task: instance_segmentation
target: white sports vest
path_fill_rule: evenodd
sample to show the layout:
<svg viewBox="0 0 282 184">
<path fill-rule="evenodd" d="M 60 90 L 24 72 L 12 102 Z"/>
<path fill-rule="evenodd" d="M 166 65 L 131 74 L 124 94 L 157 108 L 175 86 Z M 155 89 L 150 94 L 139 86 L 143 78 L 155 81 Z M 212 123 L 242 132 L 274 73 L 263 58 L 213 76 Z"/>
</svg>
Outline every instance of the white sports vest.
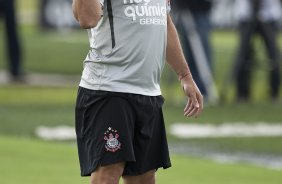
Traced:
<svg viewBox="0 0 282 184">
<path fill-rule="evenodd" d="M 96 27 L 88 30 L 88 34 L 90 43 L 90 50 L 84 62 L 84 68 L 80 84 L 80 86 L 90 89 L 139 94 L 150 96 L 154 96 L 161 95 L 160 84 L 160 77 L 165 61 L 167 34 L 167 13 L 169 10 L 169 6 L 167 6 L 167 0 L 100 0 L 103 7 L 103 15 Z"/>
</svg>

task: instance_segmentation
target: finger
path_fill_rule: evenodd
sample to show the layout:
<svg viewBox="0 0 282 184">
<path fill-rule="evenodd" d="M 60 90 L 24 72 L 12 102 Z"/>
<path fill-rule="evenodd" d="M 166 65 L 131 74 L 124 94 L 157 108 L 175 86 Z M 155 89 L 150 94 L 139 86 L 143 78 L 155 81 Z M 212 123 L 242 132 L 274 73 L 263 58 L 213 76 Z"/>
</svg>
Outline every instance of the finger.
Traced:
<svg viewBox="0 0 282 184">
<path fill-rule="evenodd" d="M 192 108 L 188 110 L 190 111 L 185 112 L 185 114 L 184 115 L 189 117 L 193 116 L 197 117 L 197 116 L 200 112 L 200 108 L 198 107 L 196 107 L 192 105 Z"/>
<path fill-rule="evenodd" d="M 189 98 L 186 105 L 184 109 L 184 113 L 185 112 L 189 109 L 191 105 L 191 101 L 190 98 Z"/>
<path fill-rule="evenodd" d="M 197 94 L 193 94 L 195 95 L 191 96 L 191 100 L 194 107 L 199 108 L 200 106 L 197 98 Z"/>
<path fill-rule="evenodd" d="M 189 115 L 187 114 L 189 114 L 193 111 L 194 111 L 195 108 L 197 109 L 199 107 L 194 107 L 196 106 L 194 104 L 196 103 L 193 103 L 193 98 L 191 98 L 191 103 L 190 108 L 186 111 L 184 115 L 187 116 Z"/>
<path fill-rule="evenodd" d="M 184 115 L 186 115 L 190 113 L 193 109 L 194 107 L 191 99 L 189 99 L 189 103 L 188 110 L 187 108 L 185 112 L 184 110 Z"/>
<path fill-rule="evenodd" d="M 188 110 L 190 111 L 185 112 L 185 115 L 189 117 L 194 116 L 196 117 L 199 113 L 200 110 L 201 112 L 199 102 L 200 98 L 199 101 L 196 96 L 197 95 L 193 96 L 193 98 L 191 98 L 192 104 L 192 108 Z"/>
<path fill-rule="evenodd" d="M 197 97 L 199 103 L 199 107 L 198 111 L 195 115 L 195 117 L 198 117 L 200 115 L 203 110 L 203 96 L 200 94 L 198 94 Z"/>
<path fill-rule="evenodd" d="M 187 114 L 188 117 L 192 117 L 195 116 L 196 118 L 196 115 L 199 110 L 200 109 L 196 107 L 194 108 L 193 109 L 189 114 Z"/>
<path fill-rule="evenodd" d="M 203 110 L 204 104 L 204 99 L 202 95 L 200 93 L 198 96 L 198 101 L 200 102 L 200 106 L 201 110 Z"/>
<path fill-rule="evenodd" d="M 195 118 L 199 117 L 200 113 L 201 115 L 202 110 L 199 108 L 198 108 L 194 115 Z"/>
<path fill-rule="evenodd" d="M 189 116 L 187 115 L 190 114 L 195 108 L 192 104 L 191 107 L 185 112 L 184 113 L 185 116 Z"/>
<path fill-rule="evenodd" d="M 193 107 L 190 111 L 185 113 L 185 116 L 190 117 L 195 116 L 199 110 L 199 108 L 193 106 Z"/>
</svg>

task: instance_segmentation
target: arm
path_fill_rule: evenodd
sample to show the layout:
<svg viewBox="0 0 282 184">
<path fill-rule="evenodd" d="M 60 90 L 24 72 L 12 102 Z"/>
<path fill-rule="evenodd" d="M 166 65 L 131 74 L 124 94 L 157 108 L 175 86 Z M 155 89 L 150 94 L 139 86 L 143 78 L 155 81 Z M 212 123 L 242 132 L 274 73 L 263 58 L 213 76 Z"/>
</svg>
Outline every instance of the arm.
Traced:
<svg viewBox="0 0 282 184">
<path fill-rule="evenodd" d="M 81 27 L 85 29 L 92 28 L 96 26 L 101 17 L 102 12 L 101 5 L 99 1 L 100 0 L 73 0 L 72 9 L 73 7 L 73 12 L 74 16 L 79 23 Z"/>
<path fill-rule="evenodd" d="M 184 115 L 189 117 L 193 116 L 197 117 L 201 112 L 203 108 L 203 98 L 198 88 L 193 79 L 190 71 L 182 51 L 179 39 L 174 25 L 170 16 L 168 16 L 167 27 L 167 39 L 166 58 L 167 62 L 171 67 L 177 74 L 183 88 L 185 95 L 190 98 L 189 99 L 186 106 L 184 110 Z"/>
</svg>

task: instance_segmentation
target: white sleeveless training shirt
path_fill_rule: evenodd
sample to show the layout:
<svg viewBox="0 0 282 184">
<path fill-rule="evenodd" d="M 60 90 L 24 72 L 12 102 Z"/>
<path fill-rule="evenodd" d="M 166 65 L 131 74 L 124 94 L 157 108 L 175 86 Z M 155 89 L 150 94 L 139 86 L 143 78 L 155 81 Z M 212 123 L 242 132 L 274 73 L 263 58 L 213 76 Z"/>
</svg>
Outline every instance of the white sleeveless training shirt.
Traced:
<svg viewBox="0 0 282 184">
<path fill-rule="evenodd" d="M 167 14 L 170 8 L 166 0 L 100 0 L 103 10 L 103 14 L 96 27 L 88 30 L 87 29 L 90 43 L 90 50 L 84 62 L 84 68 L 80 84 L 80 86 L 88 89 L 108 91 L 130 93 L 151 96 L 161 95 L 160 84 L 160 78 L 165 62 L 167 35 Z"/>
</svg>

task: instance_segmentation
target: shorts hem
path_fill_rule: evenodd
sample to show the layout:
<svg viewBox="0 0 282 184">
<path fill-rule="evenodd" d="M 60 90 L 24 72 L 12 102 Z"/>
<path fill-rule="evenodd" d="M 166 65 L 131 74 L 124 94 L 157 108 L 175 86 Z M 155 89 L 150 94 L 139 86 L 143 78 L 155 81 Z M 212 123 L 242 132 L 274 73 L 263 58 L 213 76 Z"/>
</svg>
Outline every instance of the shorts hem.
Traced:
<svg viewBox="0 0 282 184">
<path fill-rule="evenodd" d="M 112 164 L 116 164 L 122 162 L 135 162 L 135 160 L 131 159 L 117 159 L 119 160 L 114 160 L 106 162 L 101 161 L 101 160 L 94 166 L 89 169 L 88 172 L 82 172 L 81 175 L 83 177 L 87 177 L 91 176 L 92 173 L 95 172 L 96 169 L 97 171 L 98 167 L 103 166 L 107 166 Z"/>
<path fill-rule="evenodd" d="M 121 175 L 124 176 L 136 176 L 144 174 L 149 171 L 153 170 L 157 170 L 156 171 L 160 168 L 167 169 L 171 167 L 171 164 L 167 164 L 165 165 L 161 165 L 149 167 L 140 171 L 130 171 L 132 172 L 128 171 L 123 171 L 125 172 Z"/>
</svg>

